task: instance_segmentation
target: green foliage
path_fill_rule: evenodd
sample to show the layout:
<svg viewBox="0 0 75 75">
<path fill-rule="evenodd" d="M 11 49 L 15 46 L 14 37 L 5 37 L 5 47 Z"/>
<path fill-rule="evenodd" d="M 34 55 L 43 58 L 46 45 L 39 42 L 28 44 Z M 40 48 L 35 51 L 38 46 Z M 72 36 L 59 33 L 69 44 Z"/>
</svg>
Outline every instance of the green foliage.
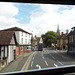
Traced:
<svg viewBox="0 0 75 75">
<path fill-rule="evenodd" d="M 51 46 L 51 42 L 52 43 L 56 44 L 57 40 L 57 38 L 58 34 L 56 32 L 52 31 L 48 31 L 47 33 L 41 35 L 41 36 L 43 39 L 44 45 L 46 45 L 46 47 L 49 46 Z"/>
</svg>

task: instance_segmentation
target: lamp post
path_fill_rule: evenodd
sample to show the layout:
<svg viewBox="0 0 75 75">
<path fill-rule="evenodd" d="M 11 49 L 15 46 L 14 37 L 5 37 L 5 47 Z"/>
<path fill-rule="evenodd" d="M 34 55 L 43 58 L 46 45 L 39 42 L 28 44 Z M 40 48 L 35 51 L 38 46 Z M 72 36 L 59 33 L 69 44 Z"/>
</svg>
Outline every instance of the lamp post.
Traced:
<svg viewBox="0 0 75 75">
<path fill-rule="evenodd" d="M 33 32 L 32 30 L 31 42 L 31 51 L 32 49 L 32 48 L 33 44 L 32 46 L 33 40 Z"/>
</svg>

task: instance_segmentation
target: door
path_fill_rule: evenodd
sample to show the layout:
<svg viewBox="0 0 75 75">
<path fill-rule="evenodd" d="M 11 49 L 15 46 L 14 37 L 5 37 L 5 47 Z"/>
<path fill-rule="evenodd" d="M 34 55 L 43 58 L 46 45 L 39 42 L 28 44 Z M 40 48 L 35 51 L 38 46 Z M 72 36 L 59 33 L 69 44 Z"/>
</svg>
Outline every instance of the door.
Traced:
<svg viewBox="0 0 75 75">
<path fill-rule="evenodd" d="M 14 61 L 16 57 L 16 50 L 14 48 Z"/>
</svg>

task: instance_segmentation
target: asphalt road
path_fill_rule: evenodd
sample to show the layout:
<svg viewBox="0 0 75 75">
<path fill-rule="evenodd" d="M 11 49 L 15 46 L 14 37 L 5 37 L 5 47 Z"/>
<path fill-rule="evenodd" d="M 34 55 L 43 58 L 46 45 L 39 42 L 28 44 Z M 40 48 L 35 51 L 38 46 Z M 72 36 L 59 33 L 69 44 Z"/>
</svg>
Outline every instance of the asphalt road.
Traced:
<svg viewBox="0 0 75 75">
<path fill-rule="evenodd" d="M 50 50 L 48 49 L 49 50 L 38 51 L 34 54 L 31 60 L 27 70 L 31 70 L 38 69 L 46 68 L 55 67 L 67 65 L 71 65 L 75 64 L 75 55 L 69 55 L 71 54 L 68 55 L 66 51 Z"/>
<path fill-rule="evenodd" d="M 7 72 L 5 73 L 10 72 L 21 71 L 32 70 L 37 69 L 48 68 L 62 66 L 67 65 L 71 65 L 75 64 L 75 55 L 71 54 L 67 54 L 67 52 L 62 50 L 61 51 L 48 49 L 43 49 L 43 51 L 39 51 L 35 50 L 37 51 L 33 51 L 30 53 L 26 53 L 20 57 L 16 60 L 12 62 L 3 69 L 0 71 L 0 73 L 4 73 Z"/>
</svg>

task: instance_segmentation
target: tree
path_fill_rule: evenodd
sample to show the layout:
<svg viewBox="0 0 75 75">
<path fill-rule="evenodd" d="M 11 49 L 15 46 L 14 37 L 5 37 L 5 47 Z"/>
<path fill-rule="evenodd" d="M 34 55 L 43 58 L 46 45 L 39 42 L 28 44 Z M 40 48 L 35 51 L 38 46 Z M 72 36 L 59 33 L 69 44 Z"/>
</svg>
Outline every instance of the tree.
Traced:
<svg viewBox="0 0 75 75">
<path fill-rule="evenodd" d="M 43 40 L 44 45 L 46 45 L 46 47 L 49 46 L 51 46 L 51 42 L 52 43 L 56 44 L 57 40 L 57 35 L 59 35 L 55 32 L 53 31 L 49 31 L 46 33 L 41 35 L 41 36 Z"/>
</svg>

